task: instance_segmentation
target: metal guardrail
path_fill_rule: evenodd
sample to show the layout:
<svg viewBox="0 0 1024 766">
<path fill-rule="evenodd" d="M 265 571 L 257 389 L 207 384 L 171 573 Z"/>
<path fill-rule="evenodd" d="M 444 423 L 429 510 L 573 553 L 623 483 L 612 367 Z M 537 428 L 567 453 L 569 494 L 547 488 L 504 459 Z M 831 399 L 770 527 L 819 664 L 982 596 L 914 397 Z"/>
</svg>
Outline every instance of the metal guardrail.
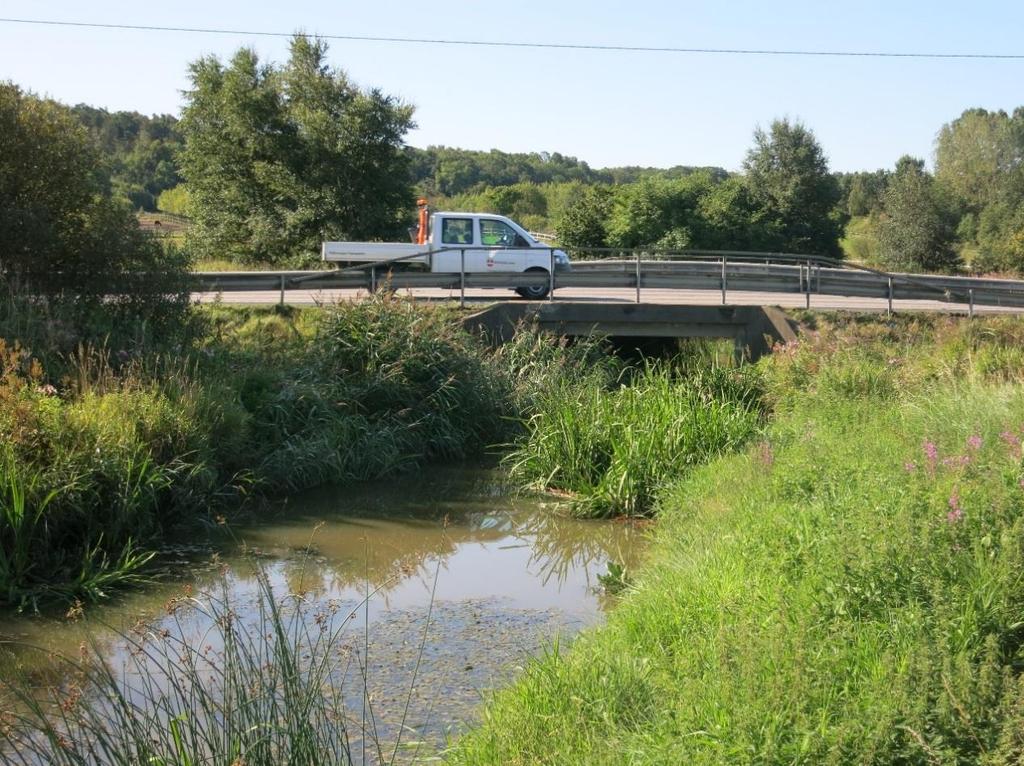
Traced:
<svg viewBox="0 0 1024 766">
<path fill-rule="evenodd" d="M 443 250 L 417 252 L 401 258 L 322 271 L 242 272 L 198 272 L 193 275 L 196 292 L 279 291 L 283 303 L 286 291 L 296 289 L 364 289 L 375 291 L 386 283 L 389 289 L 442 288 L 459 290 L 461 305 L 465 304 L 465 289 L 548 287 L 547 299 L 554 300 L 556 288 L 570 287 L 635 289 L 635 302 L 641 303 L 643 288 L 721 291 L 722 304 L 727 303 L 729 292 L 761 292 L 802 294 L 809 309 L 812 295 L 885 299 L 890 314 L 895 300 L 929 300 L 966 305 L 972 316 L 976 305 L 1024 308 L 1024 281 L 892 273 L 813 255 L 732 251 L 631 252 L 627 258 L 622 250 L 575 251 L 575 256 L 606 256 L 595 260 L 574 260 L 571 272 L 557 271 L 554 255 L 558 248 L 550 248 L 548 273 L 474 272 L 465 271 L 466 252 L 508 248 L 447 248 Z M 440 273 L 395 269 L 406 262 L 442 252 L 460 252 L 459 272 Z"/>
</svg>

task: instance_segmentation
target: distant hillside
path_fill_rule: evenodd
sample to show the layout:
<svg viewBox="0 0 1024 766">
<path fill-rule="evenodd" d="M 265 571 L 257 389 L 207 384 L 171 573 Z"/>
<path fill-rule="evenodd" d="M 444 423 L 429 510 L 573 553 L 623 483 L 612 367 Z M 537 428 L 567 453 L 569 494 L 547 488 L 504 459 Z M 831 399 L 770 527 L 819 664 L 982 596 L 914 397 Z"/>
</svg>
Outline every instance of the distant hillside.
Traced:
<svg viewBox="0 0 1024 766">
<path fill-rule="evenodd" d="M 584 161 L 555 152 L 509 153 L 494 149 L 487 151 L 468 150 L 441 146 L 432 146 L 425 149 L 407 147 L 412 182 L 419 192 L 431 197 L 442 196 L 447 197 L 479 191 L 489 187 L 501 187 L 524 183 L 538 184 L 576 182 L 591 183 L 631 183 L 646 177 L 681 178 L 701 170 L 707 171 L 718 181 L 730 175 L 723 168 L 678 166 L 666 169 L 630 166 L 618 168 L 593 169 Z"/>
<path fill-rule="evenodd" d="M 509 153 L 498 150 L 482 151 L 432 145 L 425 149 L 406 147 L 411 183 L 418 193 L 433 198 L 448 197 L 523 183 L 539 184 L 577 182 L 586 183 L 626 184 L 650 177 L 681 178 L 703 169 L 718 181 L 730 175 L 722 168 L 681 166 L 662 168 L 632 166 L 596 169 L 583 160 L 556 152 Z M 178 129 L 178 118 L 171 115 L 147 115 L 125 111 L 114 112 L 81 103 L 71 108 L 106 156 L 112 190 L 128 198 L 138 210 L 155 212 L 157 196 L 182 182 L 176 155 L 185 142 Z"/>
<path fill-rule="evenodd" d="M 175 155 L 183 145 L 183 140 L 177 128 L 178 119 L 170 115 L 145 116 L 136 112 L 113 112 L 83 104 L 70 108 L 88 131 L 105 156 L 112 191 L 127 197 L 137 209 L 152 211 L 156 209 L 156 199 L 162 191 L 172 188 L 182 181 Z"/>
</svg>

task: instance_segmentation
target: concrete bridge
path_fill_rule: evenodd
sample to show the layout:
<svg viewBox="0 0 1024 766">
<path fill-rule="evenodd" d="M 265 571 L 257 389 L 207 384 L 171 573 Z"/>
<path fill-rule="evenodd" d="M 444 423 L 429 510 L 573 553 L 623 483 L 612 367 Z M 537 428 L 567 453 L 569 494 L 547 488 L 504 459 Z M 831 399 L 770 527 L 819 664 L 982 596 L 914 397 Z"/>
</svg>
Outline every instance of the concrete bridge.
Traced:
<svg viewBox="0 0 1024 766">
<path fill-rule="evenodd" d="M 502 343 L 510 339 L 518 327 L 524 324 L 534 324 L 542 330 L 565 336 L 584 336 L 596 334 L 614 337 L 649 338 L 717 338 L 732 339 L 737 356 L 755 359 L 767 352 L 774 343 L 784 343 L 796 339 L 794 325 L 782 310 L 774 307 L 748 306 L 708 306 L 565 302 L 510 302 L 496 303 L 464 319 L 462 325 L 472 332 L 485 334 L 492 343 Z"/>
<path fill-rule="evenodd" d="M 795 339 L 793 325 L 779 307 L 877 312 L 918 311 L 962 313 L 991 312 L 1024 313 L 1024 281 L 891 273 L 819 257 L 788 254 L 692 251 L 650 259 L 638 252 L 633 257 L 575 263 L 571 273 L 443 273 L 396 271 L 390 261 L 331 271 L 196 273 L 194 279 L 196 300 L 218 299 L 236 303 L 317 303 L 358 299 L 383 286 L 418 299 L 458 301 L 466 309 L 475 302 L 493 305 L 464 319 L 468 328 L 486 333 L 496 344 L 506 340 L 521 322 L 535 323 L 543 330 L 570 336 L 596 334 L 617 338 L 731 338 L 738 355 L 756 359 L 777 343 Z M 510 288 L 550 285 L 554 289 L 546 301 L 529 303 L 511 297 Z"/>
</svg>

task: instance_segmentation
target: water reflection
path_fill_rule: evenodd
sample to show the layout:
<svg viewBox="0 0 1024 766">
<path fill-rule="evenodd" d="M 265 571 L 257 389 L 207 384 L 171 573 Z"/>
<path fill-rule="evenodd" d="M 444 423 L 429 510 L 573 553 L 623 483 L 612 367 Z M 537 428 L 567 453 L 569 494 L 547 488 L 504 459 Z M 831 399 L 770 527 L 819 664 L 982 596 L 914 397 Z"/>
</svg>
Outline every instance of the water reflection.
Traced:
<svg viewBox="0 0 1024 766">
<path fill-rule="evenodd" d="M 258 615 L 257 567 L 267 574 L 276 594 L 296 594 L 315 610 L 328 610 L 346 623 L 348 661 L 337 682 L 348 704 L 357 710 L 368 685 L 383 736 L 393 736 L 402 715 L 421 641 L 426 640 L 407 725 L 435 744 L 471 716 L 482 690 L 502 682 L 515 666 L 558 634 L 569 635 L 599 619 L 605 604 L 595 586 L 609 559 L 635 567 L 644 535 L 631 526 L 616 522 L 572 520 L 552 502 L 514 495 L 495 469 L 435 469 L 420 477 L 341 488 L 327 488 L 293 497 L 260 523 L 232 530 L 236 543 L 219 551 L 215 563 L 195 567 L 186 579 L 197 594 L 224 592 L 243 620 Z M 166 614 L 165 603 L 180 592 L 181 583 L 160 585 L 100 611 L 76 627 L 52 620 L 8 620 L 0 628 L 0 632 L 69 655 L 75 655 L 84 630 L 111 664 L 125 667 L 126 648 L 103 623 L 125 629 L 141 616 L 155 629 L 189 642 L 203 642 L 210 631 L 207 620 Z M 17 661 L 42 681 L 56 683 L 60 670 L 42 654 L 18 654 Z"/>
<path fill-rule="evenodd" d="M 557 505 L 535 498 L 515 496 L 495 471 L 472 469 L 445 469 L 416 480 L 360 487 L 357 491 L 322 490 L 301 495 L 302 514 L 288 511 L 273 523 L 241 530 L 238 534 L 252 552 L 283 562 L 286 581 L 296 593 L 314 587 L 319 595 L 349 591 L 376 591 L 388 606 L 401 605 L 428 588 L 435 563 L 440 562 L 444 575 L 440 592 L 443 598 L 452 599 L 505 595 L 527 606 L 561 606 L 593 615 L 600 607 L 593 593 L 596 577 L 610 559 L 634 565 L 640 531 L 626 524 L 568 519 Z"/>
</svg>

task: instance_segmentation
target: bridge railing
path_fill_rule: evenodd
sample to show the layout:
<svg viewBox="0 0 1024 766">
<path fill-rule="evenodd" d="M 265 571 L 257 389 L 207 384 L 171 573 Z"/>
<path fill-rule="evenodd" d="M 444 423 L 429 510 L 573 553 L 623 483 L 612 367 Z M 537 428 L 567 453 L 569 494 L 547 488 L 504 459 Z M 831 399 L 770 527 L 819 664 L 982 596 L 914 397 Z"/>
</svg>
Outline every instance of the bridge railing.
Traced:
<svg viewBox="0 0 1024 766">
<path fill-rule="evenodd" d="M 890 313 L 896 300 L 928 300 L 965 306 L 970 314 L 976 305 L 1024 307 L 1024 281 L 894 273 L 816 255 L 738 251 L 632 251 L 604 248 L 577 253 L 570 271 L 558 271 L 555 255 L 559 248 L 547 248 L 549 266 L 547 273 L 474 272 L 465 270 L 467 252 L 484 250 L 501 251 L 509 248 L 449 248 L 434 251 L 424 250 L 403 257 L 321 271 L 261 272 L 202 272 L 192 275 L 198 292 L 277 290 L 283 303 L 287 290 L 352 289 L 377 290 L 386 283 L 390 289 L 440 288 L 459 291 L 459 302 L 465 304 L 467 288 L 548 288 L 547 298 L 553 301 L 557 287 L 633 289 L 635 302 L 642 302 L 643 289 L 720 290 L 723 305 L 732 291 L 803 294 L 806 307 L 810 308 L 812 295 L 884 299 Z M 459 252 L 460 271 L 442 273 L 404 270 L 407 265 L 442 252 Z"/>
</svg>

